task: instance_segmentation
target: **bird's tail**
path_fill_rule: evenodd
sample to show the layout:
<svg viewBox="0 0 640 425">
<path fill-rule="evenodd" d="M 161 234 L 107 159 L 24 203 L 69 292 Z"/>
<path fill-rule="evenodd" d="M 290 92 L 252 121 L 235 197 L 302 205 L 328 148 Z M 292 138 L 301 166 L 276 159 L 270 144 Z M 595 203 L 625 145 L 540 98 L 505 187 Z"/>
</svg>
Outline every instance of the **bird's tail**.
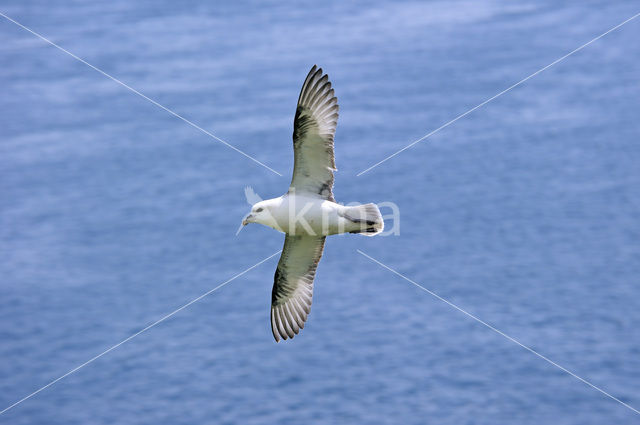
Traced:
<svg viewBox="0 0 640 425">
<path fill-rule="evenodd" d="M 356 206 L 346 207 L 344 215 L 351 221 L 359 224 L 359 229 L 351 231 L 349 233 L 355 233 L 362 234 L 366 236 L 373 236 L 383 231 L 384 229 L 384 222 L 378 207 L 372 203 L 361 205 Z"/>
</svg>

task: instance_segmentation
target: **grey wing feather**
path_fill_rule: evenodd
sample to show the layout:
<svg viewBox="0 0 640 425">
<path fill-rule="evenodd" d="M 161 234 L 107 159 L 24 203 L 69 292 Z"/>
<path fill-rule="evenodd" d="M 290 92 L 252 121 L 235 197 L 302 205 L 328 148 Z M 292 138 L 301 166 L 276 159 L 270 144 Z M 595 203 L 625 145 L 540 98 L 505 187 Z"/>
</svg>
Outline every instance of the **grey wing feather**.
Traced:
<svg viewBox="0 0 640 425">
<path fill-rule="evenodd" d="M 334 139 L 338 116 L 339 107 L 332 87 L 327 75 L 322 70 L 314 65 L 307 76 L 300 93 L 295 116 L 293 137 L 294 153 L 294 169 L 290 188 L 298 192 L 304 192 L 318 195 L 324 199 L 334 200 L 332 191 L 334 180 L 333 172 L 336 170 L 334 154 Z"/>
<path fill-rule="evenodd" d="M 313 293 L 313 283 L 317 267 L 323 252 L 325 237 L 301 235 L 287 235 L 285 241 L 280 260 L 275 273 L 272 294 L 271 317 L 271 325 L 274 338 L 277 342 L 281 339 L 293 338 L 304 326 L 311 308 Z"/>
</svg>

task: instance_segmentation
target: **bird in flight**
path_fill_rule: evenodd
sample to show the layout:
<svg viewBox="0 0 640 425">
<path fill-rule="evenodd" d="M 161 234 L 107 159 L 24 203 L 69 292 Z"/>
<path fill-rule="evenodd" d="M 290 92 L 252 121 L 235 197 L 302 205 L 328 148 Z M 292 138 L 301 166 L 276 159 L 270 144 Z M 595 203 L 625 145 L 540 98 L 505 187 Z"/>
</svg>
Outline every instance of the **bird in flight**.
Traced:
<svg viewBox="0 0 640 425">
<path fill-rule="evenodd" d="M 343 233 L 354 233 L 372 236 L 383 231 L 384 223 L 378 207 L 372 203 L 354 206 L 346 206 L 336 203 L 332 192 L 336 167 L 334 157 L 334 138 L 338 115 L 338 104 L 328 76 L 314 64 L 305 80 L 299 96 L 295 115 L 293 136 L 294 162 L 293 176 L 287 193 L 277 198 L 262 200 L 248 187 L 245 192 L 249 202 L 255 201 L 249 214 L 244 217 L 241 228 L 249 223 L 259 223 L 273 228 L 286 234 L 282 253 L 275 272 L 271 308 L 271 327 L 275 340 L 293 338 L 304 327 L 312 304 L 313 284 L 317 266 L 322 255 L 326 236 Z"/>
</svg>

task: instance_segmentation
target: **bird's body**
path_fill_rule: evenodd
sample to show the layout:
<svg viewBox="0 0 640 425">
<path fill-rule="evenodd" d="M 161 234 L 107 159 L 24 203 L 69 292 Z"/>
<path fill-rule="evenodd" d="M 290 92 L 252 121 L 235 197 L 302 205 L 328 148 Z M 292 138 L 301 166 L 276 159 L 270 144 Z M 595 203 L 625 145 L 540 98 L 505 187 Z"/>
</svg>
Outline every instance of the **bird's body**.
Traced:
<svg viewBox="0 0 640 425">
<path fill-rule="evenodd" d="M 341 205 L 335 202 L 312 195 L 288 193 L 280 197 L 265 200 L 255 204 L 256 209 L 263 208 L 264 217 L 261 218 L 260 224 L 266 225 L 286 234 L 295 235 L 326 236 L 344 233 L 360 233 L 363 225 L 358 221 L 359 217 L 348 215 L 354 208 Z"/>
<path fill-rule="evenodd" d="M 292 338 L 303 328 L 310 310 L 313 292 L 313 283 L 317 266 L 323 252 L 326 236 L 344 233 L 356 233 L 372 236 L 383 231 L 384 222 L 376 204 L 346 206 L 336 203 L 332 192 L 335 167 L 333 143 L 338 114 L 338 104 L 327 75 L 314 65 L 305 80 L 299 97 L 295 115 L 293 136 L 295 161 L 292 181 L 286 194 L 277 198 L 256 202 L 251 211 L 243 220 L 243 225 L 253 222 L 269 226 L 286 234 L 283 251 L 275 273 L 272 295 L 271 320 L 272 332 L 276 340 Z"/>
</svg>

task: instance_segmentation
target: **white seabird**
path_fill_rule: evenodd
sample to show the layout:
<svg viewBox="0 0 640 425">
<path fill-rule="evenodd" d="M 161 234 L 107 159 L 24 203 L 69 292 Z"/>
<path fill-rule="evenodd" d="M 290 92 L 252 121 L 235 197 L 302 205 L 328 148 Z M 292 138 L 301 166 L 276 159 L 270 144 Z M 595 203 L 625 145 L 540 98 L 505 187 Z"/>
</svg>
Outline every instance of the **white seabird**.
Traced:
<svg viewBox="0 0 640 425">
<path fill-rule="evenodd" d="M 327 75 L 314 65 L 305 79 L 297 104 L 293 131 L 294 165 L 293 175 L 288 192 L 280 197 L 257 202 L 252 207 L 251 211 L 242 221 L 243 226 L 249 223 L 259 223 L 273 228 L 286 234 L 283 250 L 275 273 L 271 309 L 271 326 L 275 340 L 293 338 L 304 326 L 312 304 L 313 283 L 317 266 L 322 255 L 326 236 L 341 233 L 356 233 L 372 236 L 383 231 L 384 223 L 378 207 L 373 203 L 348 207 L 336 203 L 332 192 L 335 168 L 334 151 L 334 138 L 338 115 L 338 104 Z"/>
</svg>

